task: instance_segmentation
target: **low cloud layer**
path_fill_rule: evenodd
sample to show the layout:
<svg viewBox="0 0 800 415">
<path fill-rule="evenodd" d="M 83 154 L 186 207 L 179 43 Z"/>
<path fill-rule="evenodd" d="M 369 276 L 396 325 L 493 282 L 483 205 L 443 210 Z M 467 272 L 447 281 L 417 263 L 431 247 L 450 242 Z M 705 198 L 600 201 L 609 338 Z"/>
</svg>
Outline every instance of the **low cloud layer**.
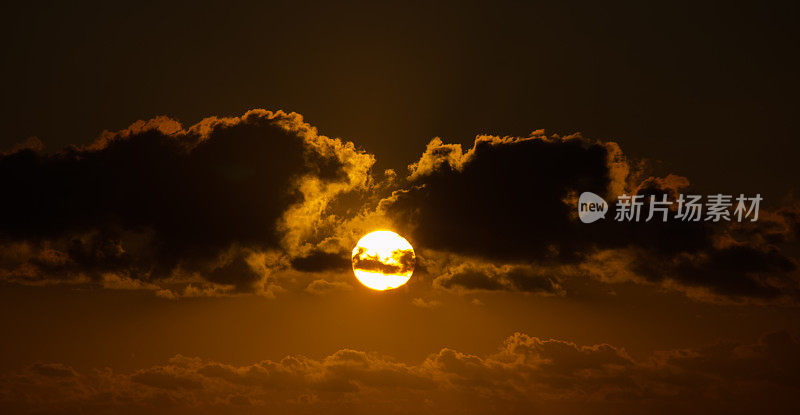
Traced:
<svg viewBox="0 0 800 415">
<path fill-rule="evenodd" d="M 267 410 L 282 413 L 485 413 L 489 412 L 526 413 L 536 409 L 549 412 L 613 413 L 624 407 L 626 411 L 654 413 L 735 413 L 758 410 L 787 413 L 800 408 L 789 392 L 800 386 L 800 342 L 783 331 L 764 335 L 752 344 L 722 342 L 704 347 L 657 352 L 642 360 L 633 359 L 623 349 L 607 344 L 583 346 L 563 340 L 542 339 L 518 333 L 507 338 L 496 353 L 484 356 L 470 355 L 446 347 L 417 364 L 408 364 L 380 355 L 345 348 L 319 360 L 298 356 L 240 366 L 178 355 L 161 365 L 121 373 L 109 368 L 83 372 L 59 363 L 38 363 L 20 371 L 0 375 L 0 410 L 11 413 L 219 413 L 262 413 Z"/>
</svg>

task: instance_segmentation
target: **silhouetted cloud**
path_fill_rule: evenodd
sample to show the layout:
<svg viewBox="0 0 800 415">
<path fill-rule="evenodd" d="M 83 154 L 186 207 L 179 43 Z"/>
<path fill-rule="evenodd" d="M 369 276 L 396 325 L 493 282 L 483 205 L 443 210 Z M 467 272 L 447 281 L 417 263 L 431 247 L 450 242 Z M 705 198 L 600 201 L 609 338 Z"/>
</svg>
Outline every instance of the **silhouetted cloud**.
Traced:
<svg viewBox="0 0 800 415">
<path fill-rule="evenodd" d="M 777 243 L 796 244 L 797 217 L 791 215 L 792 209 L 784 208 L 773 215 L 762 207 L 762 220 L 751 225 L 680 221 L 674 219 L 645 222 L 650 206 L 644 205 L 641 222 L 619 222 L 612 220 L 616 206 L 616 196 L 625 193 L 659 198 L 665 194 L 674 199 L 690 182 L 681 176 L 644 177 L 642 170 L 632 168 L 616 144 L 587 139 L 579 135 L 547 137 L 539 131 L 526 138 L 478 136 L 472 148 L 464 152 L 460 145 L 445 144 L 439 139 L 432 140 L 418 162 L 411 164 L 407 183 L 380 202 L 378 210 L 393 221 L 394 226 L 433 256 L 454 254 L 472 261 L 492 264 L 479 269 L 470 265 L 457 265 L 449 269 L 439 268 L 436 281 L 443 288 L 459 287 L 490 290 L 553 291 L 558 278 L 584 273 L 609 281 L 616 280 L 611 274 L 625 275 L 627 280 L 661 285 L 693 292 L 697 298 L 719 297 L 739 301 L 751 299 L 777 302 L 798 300 L 796 263 Z M 606 220 L 586 225 L 577 221 L 576 196 L 584 190 L 602 195 L 612 202 Z M 615 260 L 611 265 L 600 263 L 609 257 Z M 549 272 L 548 278 L 531 269 Z M 749 226 L 748 232 L 731 232 Z M 515 272 L 501 272 L 502 267 Z M 786 226 L 776 226 L 776 220 Z"/>
<path fill-rule="evenodd" d="M 0 242 L 4 248 L 0 260 L 0 272 L 5 279 L 20 282 L 62 281 L 95 282 L 110 274 L 163 285 L 166 280 L 178 281 L 195 278 L 218 285 L 232 286 L 237 291 L 251 291 L 267 277 L 269 265 L 259 261 L 266 255 L 276 252 L 302 257 L 307 236 L 313 233 L 327 205 L 338 195 L 366 186 L 373 157 L 355 149 L 353 144 L 322 136 L 298 114 L 253 110 L 237 118 L 209 118 L 185 129 L 169 118 L 159 117 L 115 133 L 105 132 L 99 140 L 85 147 L 73 147 L 54 154 L 43 154 L 34 141 L 0 156 L 0 181 L 4 202 L 0 208 Z M 314 268 L 313 261 L 306 258 L 293 261 L 298 267 Z"/>
<path fill-rule="evenodd" d="M 457 265 L 453 264 L 446 266 L 444 271 L 434 280 L 434 286 L 450 289 L 479 290 L 493 291 L 498 290 L 512 290 L 554 295 L 563 294 L 563 290 L 555 275 L 549 270 L 538 270 L 534 267 L 527 265 L 509 265 L 497 266 L 490 264 L 465 261 Z"/>
<path fill-rule="evenodd" d="M 416 261 L 413 249 L 403 250 L 402 249 L 392 252 L 391 262 L 384 261 L 378 254 L 370 255 L 365 247 L 357 247 L 352 256 L 352 266 L 355 269 L 386 274 L 405 274 L 414 270 Z"/>
<path fill-rule="evenodd" d="M 351 265 L 350 261 L 343 255 L 337 253 L 317 252 L 310 253 L 306 256 L 293 258 L 291 261 L 291 266 L 298 271 L 311 272 L 318 272 L 332 270 L 345 270 L 350 269 Z"/>
</svg>

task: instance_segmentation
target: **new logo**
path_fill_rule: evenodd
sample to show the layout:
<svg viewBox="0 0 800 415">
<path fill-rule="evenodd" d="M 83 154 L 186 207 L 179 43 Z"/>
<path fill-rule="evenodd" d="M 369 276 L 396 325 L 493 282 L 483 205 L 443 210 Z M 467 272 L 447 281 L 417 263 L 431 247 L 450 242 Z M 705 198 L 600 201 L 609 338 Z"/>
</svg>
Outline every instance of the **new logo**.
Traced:
<svg viewBox="0 0 800 415">
<path fill-rule="evenodd" d="M 608 210 L 608 204 L 603 198 L 591 192 L 583 192 L 580 196 L 578 202 L 578 215 L 580 220 L 584 223 L 591 223 L 605 217 L 605 215 Z"/>
</svg>

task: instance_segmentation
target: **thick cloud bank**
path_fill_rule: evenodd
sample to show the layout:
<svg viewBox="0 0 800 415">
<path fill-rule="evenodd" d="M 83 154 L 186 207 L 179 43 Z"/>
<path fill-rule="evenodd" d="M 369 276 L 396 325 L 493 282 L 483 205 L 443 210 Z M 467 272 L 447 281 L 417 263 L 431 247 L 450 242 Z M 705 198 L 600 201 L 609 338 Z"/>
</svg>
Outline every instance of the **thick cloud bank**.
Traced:
<svg viewBox="0 0 800 415">
<path fill-rule="evenodd" d="M 132 285 L 165 285 L 165 281 L 195 278 L 237 291 L 253 291 L 272 267 L 270 252 L 291 253 L 301 249 L 301 240 L 313 230 L 326 206 L 335 196 L 364 186 L 374 157 L 356 150 L 353 144 L 320 135 L 297 114 L 254 110 L 236 118 L 209 118 L 184 130 L 177 122 L 163 117 L 135 124 L 122 132 L 107 133 L 87 147 L 73 147 L 49 156 L 29 147 L 20 148 L 0 157 L 0 184 L 5 196 L 0 208 L 0 241 L 3 245 L 0 270 L 5 279 L 31 283 L 46 281 L 124 281 Z"/>
<path fill-rule="evenodd" d="M 389 227 L 408 237 L 418 252 L 418 275 L 430 275 L 428 287 L 452 290 L 507 290 L 569 296 L 565 279 L 590 277 L 608 283 L 627 281 L 676 290 L 705 301 L 748 303 L 797 304 L 798 298 L 797 236 L 800 204 L 761 209 L 759 222 L 734 223 L 686 222 L 675 220 L 632 223 L 612 221 L 617 196 L 624 193 L 660 197 L 691 191 L 689 180 L 681 176 L 649 177 L 639 163 L 630 162 L 616 143 L 588 139 L 579 135 L 549 137 L 539 130 L 526 137 L 478 136 L 470 149 L 433 139 L 403 179 L 390 169 L 380 181 L 371 175 L 374 157 L 350 143 L 321 135 L 298 114 L 253 110 L 240 117 L 207 119 L 187 128 L 166 117 L 136 123 L 126 130 L 104 134 L 92 144 L 46 155 L 39 140 L 29 140 L 0 155 L 0 184 L 5 194 L 0 209 L 0 279 L 25 284 L 67 283 L 154 290 L 164 297 L 227 295 L 254 292 L 269 296 L 284 289 L 276 272 L 316 274 L 300 281 L 324 281 L 331 286 L 345 286 L 354 242 L 370 231 Z M 607 219 L 586 225 L 576 218 L 576 196 L 589 190 L 612 202 Z M 388 272 L 400 272 L 360 257 L 356 266 Z"/>
<path fill-rule="evenodd" d="M 622 193 L 642 195 L 646 201 L 653 195 L 658 201 L 666 194 L 673 200 L 690 185 L 687 179 L 673 175 L 662 178 L 644 177 L 631 166 L 615 143 L 590 140 L 579 135 L 547 137 L 540 131 L 526 138 L 479 136 L 470 150 L 464 152 L 460 145 L 446 144 L 439 139 L 432 140 L 419 160 L 410 166 L 407 184 L 382 201 L 381 208 L 417 246 L 434 251 L 430 256 L 455 256 L 459 259 L 434 268 L 441 286 L 471 289 L 504 289 L 556 293 L 558 277 L 594 276 L 605 281 L 629 281 L 655 283 L 689 292 L 697 298 L 727 301 L 798 301 L 797 264 L 788 252 L 797 247 L 797 206 L 789 206 L 772 213 L 762 210 L 760 222 L 716 224 L 708 222 L 685 222 L 674 219 L 644 222 L 650 210 L 645 203 L 640 222 L 614 222 L 615 198 Z M 606 220 L 586 225 L 577 220 L 576 195 L 586 191 L 595 193 L 612 202 Z"/>
</svg>

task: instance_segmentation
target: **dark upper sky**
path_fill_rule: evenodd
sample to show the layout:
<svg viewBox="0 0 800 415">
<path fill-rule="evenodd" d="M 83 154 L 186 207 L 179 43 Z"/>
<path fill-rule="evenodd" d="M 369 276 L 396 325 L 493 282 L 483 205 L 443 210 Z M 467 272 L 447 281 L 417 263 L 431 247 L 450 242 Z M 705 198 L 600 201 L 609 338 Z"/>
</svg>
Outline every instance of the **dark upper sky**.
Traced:
<svg viewBox="0 0 800 415">
<path fill-rule="evenodd" d="M 452 142 L 470 143 L 477 133 L 524 135 L 537 128 L 564 134 L 580 131 L 590 137 L 618 140 L 628 155 L 662 160 L 666 170 L 689 176 L 702 191 L 761 192 L 775 198 L 792 189 L 792 179 L 800 173 L 794 159 L 798 153 L 797 134 L 792 122 L 798 111 L 797 5 L 753 3 L 748 5 L 648 4 L 498 4 L 494 2 L 443 5 L 409 2 L 393 5 L 376 2 L 225 4 L 220 5 L 105 2 L 91 5 L 21 6 L 4 12 L 3 34 L 6 44 L 2 101 L 3 149 L 29 136 L 38 136 L 50 151 L 95 138 L 102 129 L 122 129 L 133 120 L 164 114 L 189 124 L 209 115 L 237 115 L 250 108 L 284 109 L 299 112 L 326 134 L 353 140 L 378 157 L 378 167 L 401 168 L 418 157 L 428 139 L 439 135 Z"/>
</svg>

